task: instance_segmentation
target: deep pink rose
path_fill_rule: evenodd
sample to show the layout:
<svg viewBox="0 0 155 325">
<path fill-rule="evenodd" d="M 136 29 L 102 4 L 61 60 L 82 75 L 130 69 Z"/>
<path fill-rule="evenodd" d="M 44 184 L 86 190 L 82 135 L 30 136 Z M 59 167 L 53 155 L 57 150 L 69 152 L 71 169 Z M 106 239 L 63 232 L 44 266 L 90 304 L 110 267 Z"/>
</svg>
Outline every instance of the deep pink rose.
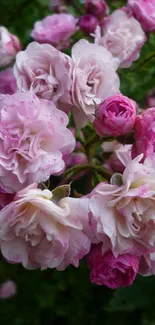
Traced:
<svg viewBox="0 0 155 325">
<path fill-rule="evenodd" d="M 134 125 L 136 116 L 136 103 L 132 100 L 127 97 L 120 94 L 116 95 L 108 98 L 103 102 L 99 105 L 97 116 L 94 122 L 95 131 L 101 136 L 107 135 L 118 136 L 125 134 L 126 134 L 131 131 Z"/>
<path fill-rule="evenodd" d="M 155 119 L 155 107 L 152 107 L 152 108 L 145 110 L 141 115 L 137 115 L 134 129 L 135 141 L 133 145 L 133 149 L 132 152 L 134 158 L 136 156 L 143 152 L 143 159 L 147 157 L 153 157 L 155 152 L 155 131 L 154 127 Z"/>
<path fill-rule="evenodd" d="M 15 295 L 17 290 L 17 288 L 15 282 L 11 280 L 9 280 L 5 282 L 0 285 L 0 299 L 6 299 L 11 297 Z"/>
<path fill-rule="evenodd" d="M 14 59 L 18 51 L 20 51 L 21 47 L 19 39 L 14 35 L 9 32 L 5 27 L 1 26 L 0 27 L 0 67 L 6 66 L 10 64 Z"/>
<path fill-rule="evenodd" d="M 87 164 L 88 160 L 86 154 L 82 152 L 74 152 L 68 156 L 66 160 L 66 164 L 68 167 L 77 165 L 82 164 Z"/>
<path fill-rule="evenodd" d="M 146 96 L 145 103 L 146 103 L 146 107 L 152 108 L 150 107 L 155 107 L 155 88 L 152 88 L 154 89 L 150 89 L 152 90 L 148 92 Z"/>
<path fill-rule="evenodd" d="M 128 254 L 124 254 L 120 255 L 116 258 L 110 249 L 106 254 L 102 254 L 102 247 L 100 244 L 92 248 L 87 257 L 88 265 L 90 269 L 90 281 L 98 285 L 105 285 L 112 289 L 116 289 L 117 288 L 130 286 L 134 281 L 138 271 L 139 265 L 139 257 Z"/>
<path fill-rule="evenodd" d="M 92 14 L 93 15 L 97 17 L 97 18 L 101 18 L 105 15 L 109 13 L 109 8 L 106 2 L 107 1 L 101 0 L 86 0 L 85 3 L 85 9 L 86 13 Z"/>
<path fill-rule="evenodd" d="M 63 270 L 70 264 L 78 267 L 80 259 L 90 251 L 90 241 L 83 231 L 83 225 L 86 216 L 84 207 L 82 207 L 81 200 L 68 197 L 62 197 L 62 192 L 60 187 L 56 189 L 52 192 L 46 189 L 42 190 L 37 188 L 37 184 L 33 184 L 17 193 L 13 201 L 3 209 L 0 212 L 0 245 L 1 251 L 5 259 L 11 263 L 22 263 L 24 267 L 28 269 L 35 268 L 39 268 L 43 269 L 50 268 L 56 268 L 59 270 Z"/>
<path fill-rule="evenodd" d="M 143 28 L 146 32 L 150 32 L 155 30 L 155 0 L 128 0 L 128 5 L 130 9 L 131 9 L 133 14 L 136 18 L 141 24 Z"/>
<path fill-rule="evenodd" d="M 90 14 L 87 14 L 85 15 L 80 18 L 79 25 L 82 31 L 87 34 L 93 33 L 95 31 L 98 24 L 98 20 L 94 15 Z"/>
<path fill-rule="evenodd" d="M 40 43 L 48 43 L 59 49 L 64 49 L 68 47 L 69 45 L 69 40 L 72 35 L 77 31 L 77 25 L 78 19 L 73 16 L 69 14 L 63 13 L 59 13 L 61 14 L 56 14 L 45 17 L 42 21 L 39 21 L 35 23 L 34 28 L 31 34 L 31 35 L 34 39 Z"/>
<path fill-rule="evenodd" d="M 40 183 L 47 180 L 51 174 L 58 174 L 64 172 L 65 164 L 63 158 L 64 155 L 68 155 L 75 149 L 75 140 L 71 132 L 67 127 L 68 121 L 68 116 L 63 112 L 57 109 L 51 101 L 43 100 L 39 100 L 35 95 L 28 92 L 26 93 L 18 92 L 12 95 L 0 95 L 0 178 L 0 187 L 4 190 L 11 193 L 15 192 L 34 182 Z"/>
<path fill-rule="evenodd" d="M 30 91 L 36 94 L 38 97 L 50 100 L 58 105 L 58 102 L 63 104 L 70 104 L 70 94 L 72 83 L 70 70 L 72 61 L 70 57 L 64 54 L 57 50 L 52 46 L 48 44 L 39 44 L 35 42 L 31 42 L 28 46 L 25 51 L 19 52 L 16 58 L 16 62 L 14 68 L 14 72 L 19 90 L 24 91 Z"/>
<path fill-rule="evenodd" d="M 144 111 L 141 115 L 137 115 L 135 124 L 134 129 L 135 143 L 134 141 L 132 153 L 134 158 L 135 157 L 141 153 L 143 153 L 143 158 L 150 157 L 152 157 L 155 152 L 155 130 L 154 126 L 155 122 L 155 107 L 154 107 Z"/>
<path fill-rule="evenodd" d="M 10 203 L 13 199 L 15 194 L 13 193 L 8 193 L 4 191 L 4 190 L 0 188 L 0 210 Z"/>
<path fill-rule="evenodd" d="M 134 18 L 129 11 L 123 8 L 115 11 L 109 16 L 105 19 L 102 27 L 97 27 L 96 34 L 95 43 L 102 46 L 111 52 L 117 64 L 121 68 L 126 68 L 130 67 L 133 61 L 137 60 L 140 54 L 140 50 L 146 40 L 146 37 L 139 22 Z"/>
<path fill-rule="evenodd" d="M 16 92 L 17 90 L 17 86 L 15 77 L 13 73 L 13 69 L 11 68 L 7 68 L 9 69 L 6 69 L 0 72 L 0 94 L 10 94 L 10 95 Z"/>
</svg>

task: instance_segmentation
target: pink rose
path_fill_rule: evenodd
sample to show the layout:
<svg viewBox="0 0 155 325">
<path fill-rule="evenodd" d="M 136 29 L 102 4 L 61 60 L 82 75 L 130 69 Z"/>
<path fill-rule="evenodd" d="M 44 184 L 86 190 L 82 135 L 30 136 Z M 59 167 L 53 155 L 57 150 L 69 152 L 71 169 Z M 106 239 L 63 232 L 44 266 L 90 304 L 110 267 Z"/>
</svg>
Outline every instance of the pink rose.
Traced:
<svg viewBox="0 0 155 325">
<path fill-rule="evenodd" d="M 20 42 L 17 37 L 9 32 L 5 27 L 1 26 L 0 27 L 0 67 L 6 66 L 10 64 L 14 59 L 17 53 L 20 49 L 21 47 Z"/>
<path fill-rule="evenodd" d="M 134 133 L 135 141 L 133 145 L 132 153 L 134 157 L 142 153 L 143 153 L 143 158 L 152 156 L 155 152 L 155 130 L 154 126 L 155 120 L 155 107 L 154 107 L 144 111 L 141 115 L 137 115 L 134 128 Z"/>
<path fill-rule="evenodd" d="M 17 87 L 16 80 L 13 73 L 13 69 L 12 68 L 8 68 L 0 72 L 0 94 L 10 94 L 10 95 L 16 92 L 17 91 Z"/>
<path fill-rule="evenodd" d="M 155 0 L 128 0 L 128 5 L 130 9 L 131 9 L 133 14 L 136 18 L 141 24 L 145 32 L 150 32 L 155 30 Z"/>
<path fill-rule="evenodd" d="M 74 199 L 66 197 L 61 198 L 61 188 L 56 188 L 57 192 L 51 192 L 47 189 L 43 190 L 37 188 L 36 184 L 33 184 L 22 191 L 16 194 L 14 201 L 0 211 L 0 245 L 2 254 L 7 261 L 13 263 L 22 263 L 24 267 L 28 269 L 37 268 L 45 269 L 48 268 L 56 268 L 59 270 L 64 270 L 70 263 L 77 267 L 81 258 L 89 252 L 90 248 L 90 241 L 83 231 L 83 220 L 85 217 L 80 205 L 80 199 Z"/>
<path fill-rule="evenodd" d="M 108 152 L 106 150 L 109 145 L 111 148 L 112 149 L 108 151 L 111 152 L 111 153 L 109 157 L 104 164 L 105 167 L 111 171 L 109 172 L 116 173 L 123 173 L 125 167 L 122 163 L 118 157 L 120 153 L 126 157 L 126 159 L 132 160 L 131 159 L 131 153 L 132 145 L 123 145 L 116 141 L 113 141 L 109 143 L 108 142 L 104 142 L 102 146 L 103 150 L 103 154 L 104 156 L 104 152 Z M 114 149 L 113 146 L 113 145 L 115 145 Z"/>
<path fill-rule="evenodd" d="M 63 0 L 51 0 L 50 3 L 50 7 L 52 10 L 53 11 L 57 13 L 61 13 L 65 11 L 65 9 L 66 9 L 64 5 L 65 5 L 65 1 Z"/>
<path fill-rule="evenodd" d="M 88 162 L 88 160 L 86 154 L 82 152 L 74 152 L 72 153 L 68 156 L 66 160 L 66 164 L 68 167 L 77 165 L 82 164 L 87 164 Z"/>
<path fill-rule="evenodd" d="M 154 199 L 155 195 L 155 170 L 147 160 L 144 164 L 140 163 L 142 156 L 142 154 L 133 160 L 129 159 L 126 155 L 119 153 L 119 158 L 126 167 L 125 168 L 122 175 L 120 174 L 114 174 L 111 179 L 110 184 L 101 182 L 89 195 L 89 212 L 90 222 L 97 241 L 103 243 L 102 252 L 107 252 L 110 248 L 116 257 L 120 254 L 128 253 L 134 255 L 140 256 L 155 251 L 155 219 L 154 215 L 155 207 L 155 203 Z"/>
<path fill-rule="evenodd" d="M 139 263 L 139 257 L 128 254 L 118 255 L 118 257 L 114 256 L 111 250 L 104 254 L 102 254 L 102 245 L 99 244 L 92 248 L 87 257 L 88 265 L 90 269 L 90 281 L 98 285 L 105 285 L 110 288 L 113 289 L 130 286 L 135 279 L 138 271 Z"/>
<path fill-rule="evenodd" d="M 134 125 L 136 116 L 136 103 L 132 100 L 127 97 L 120 94 L 116 95 L 108 98 L 103 102 L 99 105 L 97 116 L 94 122 L 95 131 L 101 136 L 107 135 L 111 135 L 115 137 L 125 134 L 126 134 L 131 131 Z"/>
<path fill-rule="evenodd" d="M 85 15 L 80 18 L 79 24 L 80 28 L 84 33 L 89 34 L 94 32 L 95 31 L 98 24 L 98 20 L 94 15 L 90 14 L 87 14 Z"/>
<path fill-rule="evenodd" d="M 97 18 L 101 18 L 109 13 L 109 8 L 106 2 L 107 1 L 101 0 L 86 0 L 85 3 L 85 9 L 86 13 L 91 14 L 97 17 Z"/>
<path fill-rule="evenodd" d="M 13 199 L 15 194 L 5 192 L 5 191 L 0 188 L 0 210 L 10 203 Z"/>
<path fill-rule="evenodd" d="M 64 104 L 64 103 L 69 104 L 70 102 L 70 94 L 72 83 L 70 72 L 71 59 L 67 56 L 48 44 L 41 45 L 35 42 L 31 42 L 28 46 L 25 51 L 21 51 L 17 56 L 16 61 L 14 68 L 14 72 L 17 82 L 18 88 L 22 91 L 27 91 L 29 90 L 34 93 L 39 97 L 46 99 L 51 100 L 55 103 L 59 101 Z"/>
<path fill-rule="evenodd" d="M 146 102 L 145 100 L 147 107 L 155 107 L 155 89 L 153 88 L 152 90 L 147 93 L 146 98 Z"/>
<path fill-rule="evenodd" d="M 118 76 L 116 72 L 117 67 L 110 52 L 98 45 L 89 43 L 87 40 L 82 39 L 75 44 L 72 49 L 72 56 L 74 64 L 72 73 L 73 75 L 72 96 L 73 108 L 73 113 L 76 125 L 80 128 L 84 126 L 88 121 L 94 121 L 95 109 L 96 105 L 106 98 L 119 92 L 119 80 Z"/>
<path fill-rule="evenodd" d="M 0 299 L 6 299 L 11 297 L 15 295 L 17 290 L 17 288 L 15 282 L 11 280 L 9 280 L 1 284 L 0 289 Z"/>
<path fill-rule="evenodd" d="M 18 92 L 12 95 L 0 95 L 0 124 L 1 128 L 0 137 L 0 187 L 4 190 L 11 193 L 17 191 L 34 182 L 40 183 L 47 180 L 51 174 L 55 174 L 62 173 L 65 167 L 63 156 L 68 155 L 74 150 L 75 144 L 75 140 L 70 130 L 67 129 L 68 119 L 67 115 L 63 112 L 57 109 L 52 102 L 45 100 L 39 100 L 34 94 Z"/>
<path fill-rule="evenodd" d="M 131 66 L 132 62 L 138 59 L 140 52 L 141 47 L 142 47 L 146 40 L 145 34 L 142 29 L 140 23 L 134 18 L 132 16 L 128 11 L 124 9 L 125 10 L 118 9 L 111 14 L 105 22 L 101 30 L 98 26 L 96 33 L 96 37 L 95 40 L 96 44 L 101 45 L 111 52 L 117 63 L 120 68 L 127 68 Z"/>
<path fill-rule="evenodd" d="M 59 49 L 64 49 L 68 47 L 69 45 L 69 39 L 77 30 L 77 25 L 78 19 L 73 16 L 69 14 L 63 13 L 59 13 L 61 14 L 56 14 L 45 17 L 42 21 L 39 21 L 35 23 L 34 28 L 31 34 L 31 35 L 34 39 L 40 43 L 48 43 Z"/>
</svg>

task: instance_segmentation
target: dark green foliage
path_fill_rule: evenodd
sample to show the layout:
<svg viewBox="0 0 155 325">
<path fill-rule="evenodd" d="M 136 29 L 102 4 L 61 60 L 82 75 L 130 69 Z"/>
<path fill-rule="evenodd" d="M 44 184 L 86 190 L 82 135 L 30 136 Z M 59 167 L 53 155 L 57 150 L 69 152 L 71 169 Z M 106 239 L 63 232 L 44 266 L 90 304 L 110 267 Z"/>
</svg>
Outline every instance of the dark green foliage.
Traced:
<svg viewBox="0 0 155 325">
<path fill-rule="evenodd" d="M 4 301 L 0 300 L 0 324 L 5 325 L 54 325 L 59 323 L 65 325 L 96 325 L 100 324 L 109 325 L 155 325 L 155 277 L 142 278 L 140 275 L 132 287 L 115 290 L 111 290 L 105 287 L 100 287 L 90 284 L 89 279 L 89 272 L 84 260 L 78 269 L 70 267 L 64 272 L 59 272 L 54 270 L 40 271 L 28 271 L 19 265 L 13 265 L 6 263 L 1 257 L 0 268 L 0 284 L 10 278 L 17 283 L 17 296 Z M 48 0 L 0 0 L 0 23 L 19 36 L 24 48 L 30 41 L 30 33 L 35 21 L 41 19 L 46 15 L 50 13 Z M 142 51 L 140 59 L 134 63 L 130 69 L 124 69 L 120 70 L 121 88 L 122 92 L 136 100 L 144 108 L 146 94 L 151 88 L 155 86 L 155 34 L 150 34 Z M 125 1 L 110 0 L 112 10 L 124 5 Z M 83 194 L 83 188 L 84 180 L 81 184 L 81 190 L 78 182 L 77 185 L 77 191 Z M 75 7 L 70 9 L 77 15 L 80 15 Z M 74 0 L 74 3 L 80 6 L 80 2 Z M 77 39 L 78 33 L 75 38 L 73 42 Z M 94 184 L 98 180 L 94 179 Z"/>
</svg>

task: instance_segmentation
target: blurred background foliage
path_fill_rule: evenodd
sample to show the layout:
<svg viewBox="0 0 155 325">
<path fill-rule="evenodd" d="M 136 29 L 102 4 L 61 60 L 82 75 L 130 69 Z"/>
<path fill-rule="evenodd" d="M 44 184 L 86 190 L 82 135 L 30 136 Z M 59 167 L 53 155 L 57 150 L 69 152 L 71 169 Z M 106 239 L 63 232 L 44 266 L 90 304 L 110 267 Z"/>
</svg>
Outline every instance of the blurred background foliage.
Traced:
<svg viewBox="0 0 155 325">
<path fill-rule="evenodd" d="M 130 287 L 117 290 L 111 290 L 103 286 L 99 287 L 92 285 L 89 281 L 89 272 L 84 261 L 82 261 L 78 269 L 71 267 L 64 271 L 60 272 L 54 270 L 38 271 L 28 271 L 19 265 L 13 265 L 6 263 L 1 257 L 0 266 L 0 284 L 9 279 L 15 280 L 17 287 L 17 295 L 7 300 L 0 300 L 0 324 L 5 325 L 54 325 L 58 323 L 65 325 L 94 325 L 98 324 L 111 325 L 155 325 L 155 277 L 143 278 L 139 276 L 134 284 Z M 130 69 L 121 69 L 119 72 L 121 83 L 121 89 L 124 94 L 136 100 L 141 107 L 145 107 L 145 103 L 147 92 L 155 86 L 155 34 L 147 35 L 147 41 L 142 50 L 139 60 L 134 63 Z M 5 26 L 12 32 L 19 36 L 24 48 L 31 40 L 30 33 L 32 29 L 34 22 L 51 13 L 49 7 L 49 0 L 0 0 L 0 24 Z M 109 0 L 109 4 L 112 10 L 125 5 L 126 1 Z M 83 8 L 79 0 L 74 0 L 74 6 L 70 8 L 71 12 L 78 16 L 81 13 L 77 11 L 77 7 Z M 75 35 L 74 43 L 78 35 Z"/>
</svg>

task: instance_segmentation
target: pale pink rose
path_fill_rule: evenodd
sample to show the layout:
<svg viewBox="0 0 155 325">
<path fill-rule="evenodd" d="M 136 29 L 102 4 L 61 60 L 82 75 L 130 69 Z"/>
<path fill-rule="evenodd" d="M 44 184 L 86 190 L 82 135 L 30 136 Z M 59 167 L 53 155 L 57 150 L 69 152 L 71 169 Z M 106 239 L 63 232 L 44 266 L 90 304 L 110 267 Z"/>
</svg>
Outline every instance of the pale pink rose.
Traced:
<svg viewBox="0 0 155 325">
<path fill-rule="evenodd" d="M 4 190 L 11 193 L 17 191 L 34 182 L 39 183 L 47 180 L 51 174 L 55 174 L 62 173 L 65 167 L 63 156 L 68 155 L 74 150 L 75 144 L 75 140 L 70 130 L 67 129 L 68 119 L 67 115 L 63 112 L 57 109 L 52 102 L 45 100 L 39 100 L 35 95 L 28 92 L 24 93 L 18 92 L 12 95 L 0 95 L 0 123 L 1 127 L 0 136 L 0 187 Z"/>
<path fill-rule="evenodd" d="M 112 140 L 114 141 L 104 141 L 102 145 L 101 146 L 103 150 L 103 152 L 109 153 L 114 151 L 120 148 L 121 144 L 116 140 Z"/>
<path fill-rule="evenodd" d="M 34 39 L 40 43 L 48 43 L 54 46 L 59 49 L 64 49 L 68 47 L 69 45 L 69 38 L 78 30 L 77 25 L 78 19 L 71 15 L 66 13 L 59 13 L 61 14 L 56 14 L 45 17 L 42 21 L 39 21 L 35 23 L 34 28 L 31 34 L 31 35 Z"/>
<path fill-rule="evenodd" d="M 81 208 L 79 199 L 64 197 L 60 200 L 61 188 L 57 189 L 57 195 L 47 189 L 43 190 L 37 188 L 36 184 L 33 184 L 22 191 L 16 194 L 14 201 L 0 211 L 0 244 L 2 254 L 7 261 L 13 263 L 22 263 L 24 267 L 28 269 L 35 268 L 39 268 L 43 269 L 50 268 L 56 268 L 59 270 L 64 270 L 70 263 L 77 267 L 81 258 L 89 252 L 90 248 L 90 241 L 83 231 L 83 219 L 85 216 Z"/>
<path fill-rule="evenodd" d="M 107 15 L 109 12 L 109 8 L 106 2 L 107 1 L 101 0 L 86 0 L 85 3 L 85 10 L 87 13 L 92 14 L 98 18 L 103 18 L 103 16 Z"/>
<path fill-rule="evenodd" d="M 110 52 L 102 47 L 95 44 L 90 43 L 86 40 L 82 39 L 75 44 L 72 49 L 72 57 L 74 62 L 73 73 L 72 97 L 73 105 L 73 113 L 75 121 L 77 127 L 82 127 L 89 121 L 93 121 L 95 112 L 96 105 L 102 102 L 106 98 L 119 92 L 119 80 L 118 76 L 116 72 L 117 67 Z"/>
<path fill-rule="evenodd" d="M 134 18 L 132 16 L 128 11 L 124 9 L 125 10 L 118 9 L 109 16 L 105 22 L 105 23 L 101 30 L 100 27 L 97 27 L 96 34 L 95 43 L 104 47 L 111 52 L 117 63 L 120 68 L 127 68 L 131 66 L 132 62 L 138 59 L 140 52 L 141 47 L 142 47 L 146 40 L 146 36 L 141 27 L 140 23 Z"/>
<path fill-rule="evenodd" d="M 80 18 L 79 23 L 80 28 L 84 33 L 89 34 L 95 32 L 96 28 L 98 24 L 98 20 L 94 15 L 90 14 L 86 14 L 84 15 Z"/>
<path fill-rule="evenodd" d="M 118 255 L 118 257 L 114 256 L 111 250 L 104 254 L 102 254 L 102 245 L 98 244 L 92 248 L 87 257 L 88 265 L 90 269 L 90 281 L 98 285 L 105 285 L 110 288 L 113 289 L 130 286 L 135 279 L 138 271 L 139 263 L 139 257 L 128 254 Z"/>
<path fill-rule="evenodd" d="M 11 297 L 15 295 L 17 290 L 17 288 L 15 282 L 11 280 L 9 280 L 5 282 L 0 285 L 0 299 L 6 299 Z"/>
<path fill-rule="evenodd" d="M 89 206 L 90 214 L 90 223 L 98 241 L 103 243 L 103 252 L 105 252 L 109 249 L 111 249 L 115 256 L 119 254 L 130 253 L 138 256 L 155 251 L 155 203 L 154 199 L 155 195 L 155 170 L 147 161 L 144 164 L 140 163 L 142 155 L 132 160 L 126 159 L 126 155 L 119 154 L 119 158 L 122 158 L 122 162 L 126 167 L 122 175 L 120 174 L 115 174 L 112 176 L 110 184 L 104 183 L 100 183 L 89 196 L 90 198 Z"/>
<path fill-rule="evenodd" d="M 9 32 L 5 27 L 1 26 L 0 27 L 0 67 L 6 66 L 10 64 L 14 59 L 18 51 L 20 51 L 21 47 L 20 42 L 17 37 Z"/>
<path fill-rule="evenodd" d="M 12 68 L 8 68 L 0 72 L 0 94 L 10 94 L 10 95 L 16 92 L 17 90 L 17 86 L 15 77 L 13 73 L 13 69 Z"/>
<path fill-rule="evenodd" d="M 125 166 L 124 166 L 119 158 L 119 155 L 120 153 L 124 155 L 126 159 L 126 161 L 131 160 L 131 155 L 132 145 L 123 145 L 117 142 L 118 141 L 112 141 L 117 143 L 116 147 L 112 150 L 111 151 L 111 153 L 109 157 L 104 164 L 104 168 L 105 166 L 110 172 L 115 173 L 123 173 Z M 106 147 L 108 147 L 108 145 L 106 146 L 107 143 L 106 142 L 102 145 L 103 151 L 104 152 L 107 152 L 103 149 Z M 112 142 L 111 144 L 111 148 L 112 148 Z M 103 157 L 104 157 L 104 153 L 103 152 Z"/>
<path fill-rule="evenodd" d="M 71 59 L 67 56 L 48 44 L 43 44 L 41 45 L 35 42 L 31 42 L 28 46 L 25 51 L 21 51 L 17 56 L 16 61 L 14 68 L 14 72 L 19 90 L 24 91 L 30 91 L 36 94 L 38 97 L 46 99 L 51 100 L 55 103 L 59 101 L 64 104 L 64 103 L 68 104 L 72 102 L 70 102 L 70 94 L 72 83 L 70 72 Z"/>
<path fill-rule="evenodd" d="M 143 158 L 152 156 L 155 152 L 155 126 L 154 128 L 155 122 L 155 107 L 154 107 L 144 111 L 141 115 L 137 115 L 135 124 L 134 129 L 134 133 L 135 141 L 133 145 L 132 155 L 134 157 L 142 153 L 143 153 Z"/>
<path fill-rule="evenodd" d="M 128 0 L 128 5 L 130 9 L 131 9 L 133 14 L 136 18 L 141 24 L 145 32 L 150 32 L 155 30 L 155 0 Z"/>
<path fill-rule="evenodd" d="M 116 95 L 108 98 L 100 104 L 97 110 L 96 118 L 94 122 L 95 132 L 101 136 L 107 135 L 111 135 L 115 137 L 123 135 L 129 133 L 132 129 L 134 125 L 136 116 L 136 108 L 137 106 L 135 102 L 127 97 L 120 94 Z"/>
</svg>

